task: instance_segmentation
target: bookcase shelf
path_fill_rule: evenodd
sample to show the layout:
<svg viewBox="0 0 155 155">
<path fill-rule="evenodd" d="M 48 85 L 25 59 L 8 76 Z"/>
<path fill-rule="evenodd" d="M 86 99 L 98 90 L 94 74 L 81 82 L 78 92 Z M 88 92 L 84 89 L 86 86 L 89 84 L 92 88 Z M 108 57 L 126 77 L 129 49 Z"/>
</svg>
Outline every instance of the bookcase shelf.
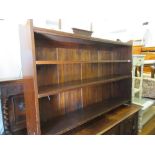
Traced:
<svg viewBox="0 0 155 155">
<path fill-rule="evenodd" d="M 34 27 L 32 20 L 28 20 L 27 24 L 20 27 L 22 69 L 24 80 L 24 92 L 26 108 L 26 114 L 27 130 L 28 134 L 63 134 L 82 125 L 95 118 L 99 117 L 109 111 L 123 104 L 130 104 L 131 96 L 131 65 L 132 59 L 131 55 L 132 47 L 130 44 L 126 43 L 113 41 L 91 37 L 86 37 L 64 32 Z"/>
<path fill-rule="evenodd" d="M 41 60 L 43 61 L 36 61 L 36 65 L 42 65 L 57 64 L 82 64 L 91 63 L 89 64 L 94 63 L 129 63 L 132 61 L 128 60 L 101 60 L 97 61 L 99 60 L 93 61 L 45 61 Z"/>
<path fill-rule="evenodd" d="M 117 75 L 112 75 L 110 76 L 98 78 L 88 79 L 76 81 L 68 82 L 60 84 L 51 85 L 43 86 L 39 88 L 38 98 L 44 97 L 56 94 L 61 92 L 84 87 L 95 85 L 102 84 L 106 83 L 119 81 L 120 80 L 129 79 L 132 77 L 129 75 L 123 75 L 125 76 Z"/>
<path fill-rule="evenodd" d="M 65 115 L 58 117 L 43 124 L 42 129 L 42 134 L 63 134 L 73 129 L 98 117 L 123 104 L 129 104 L 130 102 L 130 100 L 126 99 L 119 99 L 115 98 L 113 99 L 105 100 L 104 102 L 100 103 L 96 103 L 85 108 L 86 109 L 82 109 L 69 113 L 68 113 Z"/>
</svg>

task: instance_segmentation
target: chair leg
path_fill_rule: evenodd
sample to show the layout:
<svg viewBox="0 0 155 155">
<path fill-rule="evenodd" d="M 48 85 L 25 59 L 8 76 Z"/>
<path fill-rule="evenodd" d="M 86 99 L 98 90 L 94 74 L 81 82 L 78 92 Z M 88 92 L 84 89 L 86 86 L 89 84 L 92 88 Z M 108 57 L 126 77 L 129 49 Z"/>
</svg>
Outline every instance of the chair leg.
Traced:
<svg viewBox="0 0 155 155">
<path fill-rule="evenodd" d="M 142 125 L 143 112 L 143 110 L 140 110 L 138 118 L 138 128 L 139 134 L 141 131 L 143 126 Z"/>
<path fill-rule="evenodd" d="M 143 77 L 143 66 L 141 66 L 141 74 L 140 78 L 141 76 L 140 81 L 140 88 L 139 86 L 140 90 L 139 95 L 139 99 L 143 98 L 142 97 L 142 89 Z"/>
<path fill-rule="evenodd" d="M 132 102 L 134 100 L 135 92 L 134 93 L 135 81 L 135 74 L 136 68 L 137 67 L 133 66 L 132 75 Z"/>
</svg>

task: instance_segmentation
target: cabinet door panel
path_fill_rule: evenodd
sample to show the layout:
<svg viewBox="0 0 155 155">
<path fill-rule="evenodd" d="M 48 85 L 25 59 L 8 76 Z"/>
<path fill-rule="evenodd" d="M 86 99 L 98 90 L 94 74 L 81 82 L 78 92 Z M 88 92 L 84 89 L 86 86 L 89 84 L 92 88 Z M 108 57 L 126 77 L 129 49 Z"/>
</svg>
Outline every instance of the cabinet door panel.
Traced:
<svg viewBox="0 0 155 155">
<path fill-rule="evenodd" d="M 9 100 L 9 119 L 11 131 L 14 132 L 21 130 L 26 128 L 26 120 L 25 111 L 24 96 L 22 95 L 15 95 L 17 96 L 12 96 Z"/>
<path fill-rule="evenodd" d="M 137 135 L 138 133 L 138 113 L 135 114 L 126 119 L 122 122 L 116 126 L 112 128 L 103 134 L 106 135 Z"/>
<path fill-rule="evenodd" d="M 138 133 L 138 114 L 134 114 L 134 115 L 130 117 L 124 121 L 120 124 L 120 134 L 123 135 L 134 135 Z"/>
</svg>

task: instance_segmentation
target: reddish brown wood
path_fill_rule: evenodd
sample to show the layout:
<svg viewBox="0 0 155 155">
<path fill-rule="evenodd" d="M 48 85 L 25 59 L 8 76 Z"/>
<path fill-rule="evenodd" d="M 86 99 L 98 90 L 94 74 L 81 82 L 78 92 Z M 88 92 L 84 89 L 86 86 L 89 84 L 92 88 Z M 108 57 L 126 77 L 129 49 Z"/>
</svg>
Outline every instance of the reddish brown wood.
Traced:
<svg viewBox="0 0 155 155">
<path fill-rule="evenodd" d="M 13 121 L 10 119 L 13 119 L 15 115 L 11 113 L 11 108 L 10 108 L 12 104 L 10 102 L 11 98 L 16 95 L 24 93 L 23 92 L 23 86 L 22 88 L 23 80 L 21 79 L 11 79 L 13 80 L 8 79 L 4 79 L 4 81 L 1 81 L 0 84 L 0 90 L 1 94 L 0 94 L 2 106 L 3 119 L 4 131 L 5 134 L 13 134 L 14 130 L 12 130 L 12 125 Z"/>
<path fill-rule="evenodd" d="M 69 82 L 64 83 L 60 84 L 51 85 L 43 86 L 39 88 L 38 97 L 39 98 L 46 97 L 52 95 L 58 94 L 58 93 L 74 89 L 85 87 L 89 86 L 102 84 L 107 83 L 118 81 L 125 79 L 129 79 L 132 77 L 129 75 L 120 76 L 118 75 L 112 75 L 114 76 L 110 76 L 99 78 L 88 78 L 88 77 L 84 80 Z"/>
<path fill-rule="evenodd" d="M 138 125 L 136 124 L 138 121 L 138 116 L 137 114 L 141 108 L 140 106 L 135 105 L 132 105 L 128 106 L 121 106 L 114 110 L 102 116 L 97 119 L 95 119 L 92 121 L 76 129 L 66 133 L 66 134 L 81 135 L 97 135 L 108 134 L 106 135 L 114 134 L 118 135 L 123 134 L 121 135 L 130 134 L 138 134 Z M 135 122 L 130 122 L 132 121 L 137 121 Z"/>
<path fill-rule="evenodd" d="M 94 45 L 94 41 L 95 42 L 103 44 L 105 43 L 106 44 L 118 45 L 125 46 L 129 46 L 130 48 L 131 44 L 127 43 L 119 42 L 103 39 L 89 37 L 83 36 L 78 35 L 64 32 L 60 32 L 60 31 L 53 30 L 42 28 L 34 27 L 33 30 L 34 28 L 34 32 L 35 32 L 42 35 L 43 36 L 47 37 L 47 38 L 56 40 L 60 41 L 64 41 L 64 39 L 67 41 L 72 41 L 70 42 L 78 41 L 83 44 L 84 43 L 89 43 L 90 45 L 90 40 Z"/>
<path fill-rule="evenodd" d="M 28 20 L 27 25 L 22 27 L 21 25 L 20 29 L 21 33 L 20 32 L 21 38 L 20 36 L 21 44 L 21 54 L 22 66 L 24 81 L 24 92 L 26 107 L 26 120 L 27 124 L 28 134 L 41 134 L 40 127 L 40 117 L 39 112 L 38 97 L 37 92 L 38 92 L 36 68 L 35 59 L 35 46 L 34 37 L 32 20 Z"/>
<path fill-rule="evenodd" d="M 95 103 L 92 105 L 87 107 L 87 108 L 74 111 L 74 112 L 67 113 L 67 114 L 56 118 L 43 124 L 42 131 L 43 131 L 42 134 L 62 134 L 75 128 L 91 120 L 104 114 L 112 109 L 117 107 L 123 104 L 130 102 L 129 100 L 117 99 L 110 99 L 102 103 Z"/>
<path fill-rule="evenodd" d="M 61 119 L 65 119 L 67 115 L 72 113 L 80 115 L 77 111 L 85 111 L 89 106 L 95 106 L 94 103 L 105 103 L 108 99 L 109 103 L 114 98 L 121 99 L 125 98 L 130 101 L 131 97 L 131 47 L 129 44 L 101 39 L 81 36 L 73 34 L 40 28 L 33 27 L 32 21 L 29 21 L 29 25 L 26 26 L 27 31 L 25 35 L 29 36 L 21 41 L 25 43 L 23 47 L 22 56 L 23 71 L 25 87 L 25 95 L 27 122 L 28 134 L 38 134 L 45 133 L 46 129 L 43 125 L 52 120 L 58 120 L 49 125 L 51 131 L 55 130 Z M 88 118 L 87 114 L 83 113 L 83 115 L 87 117 L 84 122 L 90 121 L 92 117 Z M 114 108 L 121 104 L 120 102 L 116 102 L 113 107 Z M 69 123 L 69 126 L 78 126 L 78 120 L 76 125 Z M 69 128 L 64 124 L 62 128 Z M 51 133 L 62 133 L 58 131 Z M 113 109 L 112 108 L 109 104 L 109 109 Z M 76 118 L 83 116 L 76 116 Z M 103 109 L 102 114 L 105 112 Z"/>
<path fill-rule="evenodd" d="M 37 66 L 38 65 L 42 65 L 55 64 L 78 64 L 83 63 L 81 64 L 92 63 L 124 63 L 129 62 L 129 63 L 132 61 L 128 60 L 105 60 L 97 61 L 99 60 L 93 61 L 45 61 L 41 60 L 43 61 L 36 61 Z"/>
</svg>

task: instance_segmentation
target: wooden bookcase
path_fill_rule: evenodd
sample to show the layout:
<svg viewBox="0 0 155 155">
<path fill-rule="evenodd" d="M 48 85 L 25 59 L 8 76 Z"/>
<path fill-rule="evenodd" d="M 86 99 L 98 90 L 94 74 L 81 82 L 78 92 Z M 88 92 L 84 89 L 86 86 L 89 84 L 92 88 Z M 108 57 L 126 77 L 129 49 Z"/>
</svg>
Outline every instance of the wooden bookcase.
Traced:
<svg viewBox="0 0 155 155">
<path fill-rule="evenodd" d="M 98 117 L 115 108 L 123 104 L 131 104 L 131 54 L 132 48 L 130 44 L 83 36 L 41 28 L 33 27 L 33 21 L 29 19 L 26 25 L 20 27 L 21 35 L 21 48 L 22 66 L 24 81 L 24 94 L 26 106 L 26 118 L 28 134 L 63 134 Z"/>
</svg>

